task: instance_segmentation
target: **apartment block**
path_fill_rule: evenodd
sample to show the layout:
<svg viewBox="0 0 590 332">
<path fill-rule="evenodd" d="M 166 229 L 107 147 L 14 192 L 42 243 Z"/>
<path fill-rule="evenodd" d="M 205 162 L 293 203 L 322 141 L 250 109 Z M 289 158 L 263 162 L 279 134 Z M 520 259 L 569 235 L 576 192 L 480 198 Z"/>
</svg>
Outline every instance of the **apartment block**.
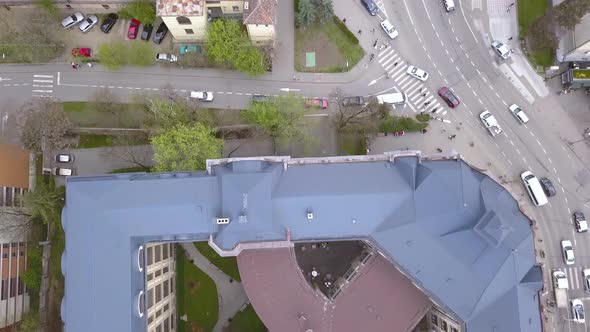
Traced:
<svg viewBox="0 0 590 332">
<path fill-rule="evenodd" d="M 146 252 L 147 296 L 148 332 L 172 332 L 176 331 L 176 299 L 175 295 L 176 275 L 176 262 L 175 258 L 176 253 L 175 244 L 167 243 L 151 243 L 146 246 Z"/>
</svg>

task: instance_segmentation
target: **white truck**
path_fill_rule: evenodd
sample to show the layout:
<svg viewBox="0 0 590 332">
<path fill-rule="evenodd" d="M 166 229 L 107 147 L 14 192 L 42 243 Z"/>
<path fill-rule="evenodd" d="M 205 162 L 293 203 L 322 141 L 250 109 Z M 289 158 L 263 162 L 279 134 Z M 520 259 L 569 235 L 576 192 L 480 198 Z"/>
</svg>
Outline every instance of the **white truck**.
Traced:
<svg viewBox="0 0 590 332">
<path fill-rule="evenodd" d="M 502 129 L 495 118 L 490 112 L 486 110 L 479 115 L 484 125 L 493 137 L 497 136 L 503 132 Z"/>
<path fill-rule="evenodd" d="M 569 288 L 567 276 L 564 272 L 556 269 L 553 273 L 553 281 L 556 304 L 558 308 L 568 308 L 567 292 L 568 287 Z"/>
</svg>

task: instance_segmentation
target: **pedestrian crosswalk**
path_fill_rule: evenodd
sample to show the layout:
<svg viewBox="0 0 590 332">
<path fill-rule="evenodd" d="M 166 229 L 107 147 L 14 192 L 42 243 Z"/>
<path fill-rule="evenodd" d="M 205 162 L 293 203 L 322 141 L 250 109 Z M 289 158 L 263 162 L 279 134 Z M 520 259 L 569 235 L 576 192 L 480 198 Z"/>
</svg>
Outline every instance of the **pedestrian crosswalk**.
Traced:
<svg viewBox="0 0 590 332">
<path fill-rule="evenodd" d="M 53 92 L 54 82 L 54 75 L 46 75 L 34 74 L 33 76 L 32 93 L 33 97 L 50 97 Z"/>
<path fill-rule="evenodd" d="M 584 268 L 582 267 L 565 267 L 567 268 L 563 268 L 559 269 L 562 270 L 566 275 L 568 279 L 569 287 L 571 289 L 584 289 L 584 283 L 583 276 L 582 272 Z"/>
<path fill-rule="evenodd" d="M 377 61 L 386 72 L 386 74 L 400 91 L 406 94 L 411 107 L 414 112 L 420 112 L 429 113 L 434 116 L 444 116 L 447 112 L 436 97 L 427 89 L 423 82 L 407 74 L 406 72 L 409 65 L 392 47 L 388 47 L 379 53 Z"/>
</svg>

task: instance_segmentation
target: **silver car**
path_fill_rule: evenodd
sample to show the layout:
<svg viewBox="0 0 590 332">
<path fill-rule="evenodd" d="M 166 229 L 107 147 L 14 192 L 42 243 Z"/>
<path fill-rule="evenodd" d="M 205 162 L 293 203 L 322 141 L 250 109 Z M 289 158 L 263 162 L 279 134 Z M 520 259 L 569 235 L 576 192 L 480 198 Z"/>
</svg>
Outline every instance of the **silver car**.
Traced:
<svg viewBox="0 0 590 332">
<path fill-rule="evenodd" d="M 98 23 L 98 17 L 95 15 L 89 15 L 80 23 L 79 28 L 84 33 L 89 31 L 92 27 Z"/>
<path fill-rule="evenodd" d="M 428 73 L 421 69 L 412 65 L 409 65 L 406 73 L 409 75 L 414 77 L 420 80 L 421 81 L 426 81 L 428 78 L 429 77 Z"/>
<path fill-rule="evenodd" d="M 83 20 L 84 20 L 84 16 L 81 12 L 77 12 L 63 19 L 61 23 L 62 27 L 65 29 L 69 28 L 79 23 Z"/>
</svg>

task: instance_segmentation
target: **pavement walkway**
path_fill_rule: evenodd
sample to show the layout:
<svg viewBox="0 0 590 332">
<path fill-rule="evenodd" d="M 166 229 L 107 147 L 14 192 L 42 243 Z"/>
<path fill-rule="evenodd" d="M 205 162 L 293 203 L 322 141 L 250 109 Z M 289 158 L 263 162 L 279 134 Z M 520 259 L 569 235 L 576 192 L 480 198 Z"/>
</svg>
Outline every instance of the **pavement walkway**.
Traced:
<svg viewBox="0 0 590 332">
<path fill-rule="evenodd" d="M 234 280 L 230 282 L 231 278 L 204 257 L 191 242 L 181 243 L 183 248 L 194 264 L 196 266 L 212 278 L 216 285 L 219 299 L 219 311 L 218 320 L 212 332 L 222 332 L 224 328 L 229 324 L 229 320 L 237 314 L 244 305 L 249 303 L 248 299 L 242 284 Z"/>
</svg>

